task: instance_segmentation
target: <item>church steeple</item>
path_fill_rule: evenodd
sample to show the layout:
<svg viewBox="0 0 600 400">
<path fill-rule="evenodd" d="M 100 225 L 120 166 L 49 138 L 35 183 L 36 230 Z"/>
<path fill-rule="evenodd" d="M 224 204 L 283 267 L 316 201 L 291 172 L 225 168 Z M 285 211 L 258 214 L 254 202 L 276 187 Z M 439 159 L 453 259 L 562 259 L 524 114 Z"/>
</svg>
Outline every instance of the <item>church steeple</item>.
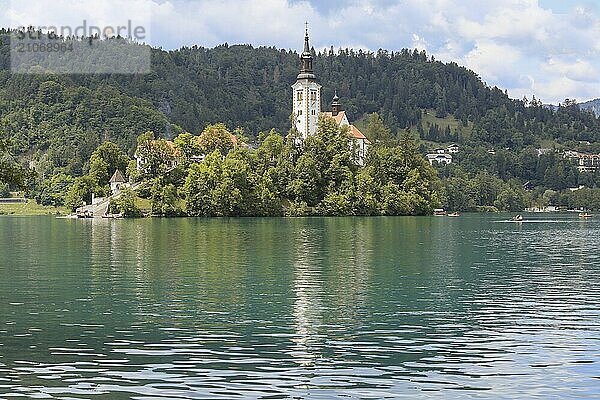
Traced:
<svg viewBox="0 0 600 400">
<path fill-rule="evenodd" d="M 313 79 L 315 78 L 313 71 L 313 59 L 312 54 L 310 50 L 309 38 L 308 27 L 308 23 L 306 23 L 305 34 L 304 46 L 304 50 L 301 56 L 301 65 L 300 74 L 298 75 L 298 79 L 306 78 Z"/>
<path fill-rule="evenodd" d="M 306 22 L 305 25 L 305 38 L 304 49 L 304 53 L 310 53 L 309 39 L 308 28 L 308 22 Z"/>
<path fill-rule="evenodd" d="M 294 126 L 300 135 L 302 140 L 311 135 L 315 134 L 317 129 L 318 118 L 321 113 L 321 86 L 317 81 L 313 71 L 313 58 L 310 45 L 308 30 L 308 22 L 306 25 L 304 43 L 304 49 L 300 56 L 300 72 L 297 77 L 297 81 L 292 86 L 293 90 L 292 95 Z"/>
</svg>

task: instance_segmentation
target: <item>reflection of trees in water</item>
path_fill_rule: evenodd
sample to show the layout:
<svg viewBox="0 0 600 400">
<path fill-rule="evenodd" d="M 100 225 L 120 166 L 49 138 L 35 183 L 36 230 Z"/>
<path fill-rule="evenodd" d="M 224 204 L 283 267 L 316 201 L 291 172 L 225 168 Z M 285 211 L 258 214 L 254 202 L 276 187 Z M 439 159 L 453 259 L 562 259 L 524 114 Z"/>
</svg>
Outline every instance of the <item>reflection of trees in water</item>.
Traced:
<svg viewBox="0 0 600 400">
<path fill-rule="evenodd" d="M 319 330 L 322 325 L 322 263 L 319 252 L 318 245 L 323 239 L 315 229 L 304 227 L 293 232 L 292 244 L 296 252 L 293 266 L 295 272 L 292 287 L 294 297 L 293 312 L 295 336 L 291 339 L 295 343 L 292 354 L 300 365 L 305 366 L 313 365 L 315 361 L 322 357 Z"/>
<path fill-rule="evenodd" d="M 327 340 L 348 339 L 347 334 L 363 323 L 367 315 L 366 304 L 369 294 L 369 276 L 371 272 L 372 243 L 369 237 L 373 222 L 351 218 L 339 219 L 316 219 L 304 220 L 292 230 L 293 240 L 292 244 L 295 250 L 294 263 L 294 277 L 292 288 L 294 295 L 293 311 L 295 335 L 293 339 L 295 346 L 293 354 L 301 365 L 306 366 L 314 364 L 317 359 L 332 357 L 336 350 L 325 345 Z"/>
<path fill-rule="evenodd" d="M 372 259 L 374 251 L 372 239 L 372 231 L 373 223 L 371 219 L 346 218 L 348 219 L 328 220 L 327 236 L 329 236 L 329 253 L 328 290 L 333 294 L 328 324 L 334 325 L 341 335 L 346 336 L 348 332 L 362 325 L 367 317 L 366 306 L 369 296 L 371 276 L 373 270 Z"/>
</svg>

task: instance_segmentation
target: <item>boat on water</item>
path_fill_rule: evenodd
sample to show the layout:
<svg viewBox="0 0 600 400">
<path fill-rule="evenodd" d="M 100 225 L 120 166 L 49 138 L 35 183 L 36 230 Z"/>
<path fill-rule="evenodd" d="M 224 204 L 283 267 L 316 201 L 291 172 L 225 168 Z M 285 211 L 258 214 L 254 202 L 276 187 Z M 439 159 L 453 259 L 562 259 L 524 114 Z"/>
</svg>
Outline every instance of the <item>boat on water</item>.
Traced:
<svg viewBox="0 0 600 400">
<path fill-rule="evenodd" d="M 77 215 L 75 216 L 80 219 L 90 219 L 94 217 L 92 212 L 86 211 L 75 214 Z"/>
<path fill-rule="evenodd" d="M 451 217 L 459 217 L 461 216 L 459 212 L 452 212 L 454 213 L 450 213 L 446 216 Z"/>
<path fill-rule="evenodd" d="M 107 219 L 123 219 L 124 217 L 123 215 L 119 213 L 120 214 L 106 214 L 102 216 L 102 218 Z"/>
<path fill-rule="evenodd" d="M 593 217 L 593 215 L 589 213 L 585 212 L 586 213 L 581 213 L 579 214 L 579 218 L 584 219 L 589 219 Z"/>
<path fill-rule="evenodd" d="M 447 214 L 447 212 L 443 209 L 434 209 L 434 216 L 446 216 Z"/>
<path fill-rule="evenodd" d="M 513 217 L 512 217 L 511 221 L 516 222 L 522 222 L 523 220 L 523 216 L 519 214 L 520 215 L 517 215 Z"/>
</svg>

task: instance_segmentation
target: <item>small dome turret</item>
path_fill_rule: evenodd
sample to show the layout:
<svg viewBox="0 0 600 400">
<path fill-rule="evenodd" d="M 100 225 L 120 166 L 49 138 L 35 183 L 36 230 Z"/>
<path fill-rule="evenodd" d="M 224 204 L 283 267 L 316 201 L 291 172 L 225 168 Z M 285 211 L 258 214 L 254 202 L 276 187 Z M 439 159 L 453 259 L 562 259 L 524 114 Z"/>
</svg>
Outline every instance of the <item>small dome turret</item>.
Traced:
<svg viewBox="0 0 600 400">
<path fill-rule="evenodd" d="M 337 90 L 336 90 L 332 101 L 331 108 L 332 111 L 331 112 L 333 117 L 337 116 L 342 110 L 341 105 L 339 101 L 339 98 L 337 94 Z"/>
</svg>

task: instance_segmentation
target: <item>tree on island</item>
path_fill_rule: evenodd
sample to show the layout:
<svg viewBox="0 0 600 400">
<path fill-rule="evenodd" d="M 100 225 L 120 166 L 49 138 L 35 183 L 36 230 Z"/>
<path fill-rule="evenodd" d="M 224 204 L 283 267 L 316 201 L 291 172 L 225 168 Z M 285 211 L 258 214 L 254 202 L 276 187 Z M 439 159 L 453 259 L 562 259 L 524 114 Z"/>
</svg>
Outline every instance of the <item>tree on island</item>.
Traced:
<svg viewBox="0 0 600 400">
<path fill-rule="evenodd" d="M 118 145 L 109 141 L 105 141 L 95 149 L 90 158 L 89 165 L 89 175 L 94 178 L 99 186 L 103 186 L 108 185 L 111 176 L 117 169 L 125 173 L 130 160 L 126 153 L 120 149 Z"/>
<path fill-rule="evenodd" d="M 116 199 L 112 200 L 109 206 L 109 211 L 114 214 L 120 214 L 125 217 L 138 217 L 142 215 L 140 210 L 135 203 L 136 196 L 134 192 L 129 188 L 124 188 Z"/>
<path fill-rule="evenodd" d="M 379 143 L 390 144 L 394 139 L 390 129 L 384 124 L 383 120 L 377 112 L 371 114 L 368 118 L 365 132 L 365 136 L 373 143 Z"/>
<path fill-rule="evenodd" d="M 140 161 L 139 172 L 142 178 L 152 178 L 160 176 L 170 170 L 176 165 L 179 154 L 178 149 L 170 142 L 163 139 L 155 139 L 155 133 L 152 131 L 148 131 L 139 136 L 137 140 L 138 145 L 136 151 L 136 158 Z"/>
<path fill-rule="evenodd" d="M 27 180 L 33 177 L 32 171 L 27 170 L 20 165 L 14 157 L 10 150 L 10 141 L 4 130 L 0 129 L 0 185 L 9 188 L 12 186 L 16 188 L 24 188 Z M 5 194 L 9 190 L 5 190 Z"/>
<path fill-rule="evenodd" d="M 354 161 L 346 130 L 340 128 L 331 117 L 321 116 L 316 134 L 305 139 L 299 152 L 292 137 L 286 140 L 274 131 L 261 135 L 261 144 L 255 152 L 245 148 L 236 148 L 224 155 L 218 149 L 208 155 L 203 162 L 191 165 L 183 190 L 188 214 L 198 216 L 303 215 L 415 215 L 431 213 L 439 204 L 438 190 L 440 186 L 435 171 L 416 151 L 414 140 L 407 135 L 402 138 L 398 146 L 389 147 L 383 143 L 372 147 L 365 166 L 361 167 Z"/>
<path fill-rule="evenodd" d="M 87 204 L 91 204 L 92 196 L 93 193 L 98 193 L 98 186 L 95 180 L 88 175 L 76 178 L 73 184 L 68 191 L 65 197 L 64 204 L 66 206 L 73 211 L 78 208 Z"/>
<path fill-rule="evenodd" d="M 229 131 L 225 125 L 221 123 L 210 125 L 208 125 L 197 139 L 200 152 L 203 154 L 207 155 L 217 150 L 223 155 L 228 153 L 235 145 L 236 141 L 234 136 Z"/>
</svg>

